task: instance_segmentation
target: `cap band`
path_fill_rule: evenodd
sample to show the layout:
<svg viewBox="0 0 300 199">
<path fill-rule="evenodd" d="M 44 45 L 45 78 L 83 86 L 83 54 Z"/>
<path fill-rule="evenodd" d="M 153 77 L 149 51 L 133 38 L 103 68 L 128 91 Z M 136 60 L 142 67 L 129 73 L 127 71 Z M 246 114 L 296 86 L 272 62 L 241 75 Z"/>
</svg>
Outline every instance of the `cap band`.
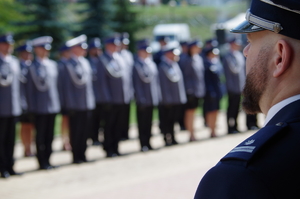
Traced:
<svg viewBox="0 0 300 199">
<path fill-rule="evenodd" d="M 289 11 L 299 14 L 300 14 L 300 11 L 298 10 L 293 10 L 285 6 L 276 4 L 270 0 L 260 0 L 263 2 L 267 3 L 271 5 L 276 6 L 278 7 L 286 10 Z"/>
<path fill-rule="evenodd" d="M 250 11 L 250 9 L 248 9 L 246 15 L 246 20 L 250 23 L 254 24 L 265 29 L 272 31 L 276 33 L 280 33 L 279 32 L 284 29 L 283 28 L 280 23 L 275 22 L 267 20 L 252 14 Z"/>
</svg>

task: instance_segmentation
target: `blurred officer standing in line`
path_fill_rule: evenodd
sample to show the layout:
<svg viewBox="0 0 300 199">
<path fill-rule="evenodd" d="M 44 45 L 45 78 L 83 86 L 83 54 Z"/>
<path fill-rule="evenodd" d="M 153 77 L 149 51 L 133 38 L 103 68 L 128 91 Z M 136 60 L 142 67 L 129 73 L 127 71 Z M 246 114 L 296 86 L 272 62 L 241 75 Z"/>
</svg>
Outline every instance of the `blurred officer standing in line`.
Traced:
<svg viewBox="0 0 300 199">
<path fill-rule="evenodd" d="M 13 168 L 14 162 L 13 156 L 14 152 L 15 137 L 15 133 L 17 118 L 22 113 L 20 97 L 20 80 L 21 72 L 19 63 L 17 59 L 11 55 L 13 48 L 14 41 L 12 34 L 8 34 L 0 36 L 0 94 L 1 98 L 0 103 L 0 170 L 1 178 L 7 178 L 11 175 L 17 175 Z"/>
<path fill-rule="evenodd" d="M 121 140 L 125 140 L 129 139 L 128 131 L 129 129 L 129 125 L 130 107 L 130 103 L 132 99 L 133 95 L 132 74 L 132 72 L 134 61 L 132 53 L 128 50 L 128 46 L 130 42 L 129 38 L 129 34 L 127 32 L 121 33 L 121 37 L 120 38 L 121 42 L 119 54 L 120 54 L 120 62 L 124 63 L 124 69 L 123 80 L 124 78 L 123 84 L 124 88 L 124 92 L 128 94 L 125 100 L 124 110 L 127 113 L 123 115 L 127 117 L 123 120 L 124 125 L 123 123 L 122 125 L 124 128 L 121 135 Z"/>
<path fill-rule="evenodd" d="M 104 148 L 107 157 L 114 157 L 120 155 L 118 148 L 118 144 L 121 138 L 122 133 L 125 128 L 124 125 L 124 117 L 127 122 L 128 115 L 127 106 L 126 106 L 130 101 L 131 97 L 130 95 L 130 91 L 127 89 L 130 84 L 131 76 L 129 80 L 125 74 L 129 71 L 126 71 L 126 67 L 120 56 L 118 51 L 121 44 L 120 38 L 118 34 L 116 34 L 110 37 L 109 37 L 104 40 L 105 46 L 105 51 L 101 57 L 101 60 L 104 66 L 104 71 L 105 77 L 103 78 L 103 82 L 100 80 L 103 84 L 102 88 L 104 92 L 105 99 L 103 100 L 107 103 L 105 107 L 106 114 L 106 118 L 104 130 Z"/>
<path fill-rule="evenodd" d="M 121 39 L 120 53 L 122 57 L 126 63 L 126 65 L 132 69 L 134 62 L 133 56 L 131 52 L 128 49 L 128 45 L 130 44 L 129 35 L 127 32 L 125 32 L 121 34 L 121 36 L 120 41 Z"/>
<path fill-rule="evenodd" d="M 205 93 L 204 65 L 202 57 L 199 55 L 201 51 L 202 44 L 199 40 L 194 40 L 187 43 L 188 47 L 188 52 L 181 62 L 184 66 L 182 66 L 182 70 L 184 81 L 185 89 L 187 96 L 187 102 L 185 105 L 185 115 L 184 119 L 185 123 L 185 126 L 190 133 L 190 141 L 194 141 L 196 140 L 194 132 L 194 126 L 195 114 L 196 110 L 199 105 L 199 100 L 204 97 Z"/>
<path fill-rule="evenodd" d="M 299 198 L 300 159 L 299 155 L 300 147 L 299 143 L 300 137 L 299 131 L 300 125 L 300 69 L 300 30 L 296 23 L 300 20 L 300 1 L 292 0 L 253 0 L 250 8 L 246 14 L 246 20 L 230 32 L 247 34 L 248 44 L 244 49 L 243 53 L 246 58 L 246 81 L 243 93 L 243 108 L 248 113 L 264 113 L 266 118 L 264 127 L 229 152 L 218 164 L 205 174 L 199 185 L 194 199 L 231 199 L 235 198 L 252 199 L 274 199 Z"/>
<path fill-rule="evenodd" d="M 63 150 L 68 150 L 68 151 L 72 149 L 71 146 L 70 141 L 69 122 L 68 113 L 66 109 L 65 108 L 65 103 L 68 103 L 63 99 L 64 95 L 64 92 L 66 92 L 61 89 L 65 88 L 62 86 L 63 80 L 64 77 L 61 75 L 59 75 L 58 84 L 60 101 L 61 105 L 61 113 L 62 117 L 61 124 L 61 134 L 63 142 Z M 66 66 L 69 60 L 71 55 L 70 52 L 70 48 L 65 45 L 67 44 L 65 44 L 61 46 L 59 50 L 60 58 L 57 63 L 58 65 L 59 74 L 61 74 Z"/>
<path fill-rule="evenodd" d="M 104 123 L 104 117 L 105 117 L 101 101 L 101 93 L 97 90 L 99 90 L 99 87 L 103 86 L 99 81 L 104 81 L 102 80 L 98 80 L 98 74 L 97 68 L 100 61 L 100 57 L 103 53 L 101 47 L 102 49 L 101 40 L 98 38 L 94 38 L 90 40 L 88 47 L 88 57 L 90 64 L 92 68 L 93 76 L 93 88 L 95 96 L 96 103 L 96 107 L 93 111 L 92 113 L 91 124 L 91 131 L 89 137 L 92 139 L 93 145 L 99 145 L 101 144 L 99 140 L 99 133 L 100 129 Z M 103 78 L 104 77 L 99 77 L 99 78 Z M 100 74 L 100 76 L 102 75 L 104 74 Z"/>
<path fill-rule="evenodd" d="M 178 143 L 175 138 L 174 125 L 176 121 L 178 121 L 181 105 L 186 103 L 187 99 L 186 98 L 186 92 L 185 92 L 183 76 L 179 66 L 177 62 L 179 58 L 180 50 L 178 49 L 176 44 L 172 43 L 168 43 L 165 47 L 163 52 L 164 52 L 161 62 L 158 68 L 162 98 L 159 108 L 160 128 L 162 133 L 163 133 L 166 146 L 174 145 Z"/>
<path fill-rule="evenodd" d="M 216 137 L 216 133 L 215 131 L 217 118 L 219 109 L 220 109 L 220 101 L 222 97 L 221 76 L 223 73 L 223 67 L 220 62 L 219 59 L 219 49 L 212 47 L 204 49 L 203 64 L 204 62 L 205 72 L 205 81 L 206 91 L 205 93 L 203 106 L 203 110 L 205 114 L 205 120 L 211 132 L 211 138 Z"/>
<path fill-rule="evenodd" d="M 149 40 L 141 40 L 137 42 L 137 47 L 138 51 L 135 60 L 133 71 L 133 82 L 135 97 L 137 108 L 137 116 L 139 136 L 141 148 L 141 151 L 145 152 L 152 149 L 150 142 L 152 126 L 153 111 L 154 107 L 159 104 L 160 96 L 161 95 L 160 90 L 158 74 L 157 66 L 153 61 L 151 55 L 152 50 L 149 46 Z"/>
<path fill-rule="evenodd" d="M 185 66 L 185 59 L 187 58 L 188 54 L 188 43 L 187 41 L 184 41 L 180 42 L 181 49 L 181 53 L 180 54 L 178 63 L 180 67 L 180 68 L 182 71 Z M 184 121 L 186 109 L 186 106 L 184 105 L 182 105 L 180 112 L 180 113 L 178 121 L 181 130 L 186 130 L 185 122 Z"/>
<path fill-rule="evenodd" d="M 153 58 L 153 59 L 157 66 L 159 66 L 159 65 L 161 61 L 162 56 L 164 55 L 163 51 L 168 42 L 168 38 L 165 36 L 157 36 L 157 41 L 159 42 L 160 46 L 160 48 L 158 52 L 154 53 Z"/>
<path fill-rule="evenodd" d="M 238 133 L 239 132 L 237 128 L 238 126 L 237 120 L 240 106 L 241 94 L 244 87 L 246 75 L 245 72 L 245 59 L 243 55 L 240 51 L 241 46 L 242 42 L 238 39 L 234 37 L 234 38 L 230 39 L 228 43 L 229 43 L 230 47 L 229 51 L 225 54 L 222 60 L 225 75 L 226 79 L 226 85 L 228 97 L 227 118 L 228 134 Z"/>
<path fill-rule="evenodd" d="M 89 133 L 90 128 L 89 124 L 91 112 L 95 107 L 95 99 L 92 84 L 92 70 L 90 65 L 88 61 L 84 56 L 86 55 L 86 50 L 88 46 L 86 42 L 86 35 L 81 35 L 66 42 L 66 46 L 70 48 L 71 57 L 61 73 L 63 80 L 61 86 L 63 86 L 64 95 L 63 98 L 66 101 L 63 104 L 65 110 L 67 110 L 69 118 L 70 140 L 73 156 L 73 163 L 78 164 L 85 162 L 88 162 L 86 158 L 85 153 L 87 146 L 87 140 Z"/>
<path fill-rule="evenodd" d="M 21 124 L 20 136 L 24 147 L 24 156 L 26 157 L 30 157 L 34 155 L 31 148 L 33 137 L 33 132 L 34 128 L 33 119 L 29 113 L 28 112 L 27 101 L 26 97 L 25 92 L 26 77 L 28 73 L 29 67 L 32 63 L 33 58 L 31 41 L 30 43 L 29 41 L 15 49 L 15 52 L 17 52 L 20 64 L 22 76 L 23 80 L 21 86 L 22 87 L 21 92 L 22 108 L 23 112 L 19 120 Z"/>
<path fill-rule="evenodd" d="M 27 76 L 26 91 L 26 96 L 28 103 L 28 109 L 29 113 L 33 114 L 34 118 L 34 123 L 36 131 L 36 143 L 37 157 L 40 169 L 46 170 L 54 168 L 49 161 L 52 151 L 52 144 L 54 133 L 55 118 L 57 113 L 60 111 L 60 106 L 58 90 L 57 86 L 58 78 L 58 70 L 56 62 L 48 58 L 51 45 L 53 38 L 49 36 L 43 36 L 32 40 L 32 45 L 34 49 L 35 57 L 31 65 Z"/>
</svg>

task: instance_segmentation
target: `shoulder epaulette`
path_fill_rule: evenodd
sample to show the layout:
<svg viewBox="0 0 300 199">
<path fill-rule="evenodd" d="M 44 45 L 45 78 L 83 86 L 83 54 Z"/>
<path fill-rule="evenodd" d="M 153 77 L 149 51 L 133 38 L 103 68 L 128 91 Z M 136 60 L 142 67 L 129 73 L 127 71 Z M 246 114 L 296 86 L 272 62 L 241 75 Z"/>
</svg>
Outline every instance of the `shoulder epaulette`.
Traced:
<svg viewBox="0 0 300 199">
<path fill-rule="evenodd" d="M 272 141 L 272 138 L 279 134 L 283 129 L 287 127 L 288 124 L 284 122 L 280 122 L 276 124 L 264 127 L 256 133 L 250 137 L 245 140 L 240 144 L 234 148 L 225 156 L 221 159 L 221 162 L 223 162 L 231 160 L 237 160 L 249 162 L 266 144 Z"/>
</svg>

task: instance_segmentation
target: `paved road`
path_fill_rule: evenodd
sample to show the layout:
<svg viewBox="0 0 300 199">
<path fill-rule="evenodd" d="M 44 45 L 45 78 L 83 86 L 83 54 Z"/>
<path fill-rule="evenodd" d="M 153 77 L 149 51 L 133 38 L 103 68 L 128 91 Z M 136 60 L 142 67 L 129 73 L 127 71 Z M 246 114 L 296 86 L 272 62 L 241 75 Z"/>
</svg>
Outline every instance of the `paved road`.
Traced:
<svg viewBox="0 0 300 199">
<path fill-rule="evenodd" d="M 201 117 L 197 117 L 197 121 L 196 125 L 198 142 L 188 143 L 189 138 L 188 133 L 184 131 L 179 132 L 175 135 L 180 145 L 169 147 L 163 147 L 163 139 L 159 132 L 157 125 L 153 126 L 154 135 L 151 141 L 156 150 L 145 153 L 139 152 L 139 146 L 137 138 L 137 130 L 135 125 L 131 126 L 130 131 L 131 140 L 120 142 L 120 151 L 125 156 L 109 159 L 105 158 L 105 152 L 98 146 L 90 146 L 87 151 L 87 158 L 95 162 L 77 165 L 70 164 L 72 158 L 70 152 L 60 151 L 61 145 L 61 140 L 59 137 L 54 140 L 53 147 L 55 151 L 51 157 L 51 164 L 61 166 L 57 169 L 49 171 L 37 171 L 38 166 L 35 158 L 23 158 L 22 153 L 23 149 L 20 143 L 16 144 L 16 150 L 15 155 L 16 159 L 15 170 L 21 172 L 26 172 L 22 177 L 12 177 L 6 180 L 0 180 L 0 198 L 3 199 L 118 199 L 192 199 L 195 191 L 200 180 L 207 170 L 213 166 L 218 160 L 239 143 L 255 132 L 245 130 L 244 114 L 240 114 L 240 130 L 245 132 L 234 135 L 225 135 L 226 131 L 225 124 L 225 114 L 221 113 L 218 118 L 218 126 L 217 130 L 218 138 L 210 139 L 208 129 L 203 126 L 203 122 Z"/>
</svg>

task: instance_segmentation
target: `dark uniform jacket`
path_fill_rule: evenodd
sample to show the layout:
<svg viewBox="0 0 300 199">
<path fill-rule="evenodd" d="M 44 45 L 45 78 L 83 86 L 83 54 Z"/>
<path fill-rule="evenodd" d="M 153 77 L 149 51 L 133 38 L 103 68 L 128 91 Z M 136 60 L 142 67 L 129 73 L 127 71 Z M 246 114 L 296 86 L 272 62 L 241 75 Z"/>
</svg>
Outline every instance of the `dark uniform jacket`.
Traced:
<svg viewBox="0 0 300 199">
<path fill-rule="evenodd" d="M 133 56 L 131 52 L 125 49 L 124 49 L 117 53 L 116 54 L 115 58 L 119 65 L 120 66 L 122 67 L 123 73 L 122 80 L 123 78 L 123 88 L 124 102 L 125 104 L 129 104 L 133 97 L 133 93 L 134 93 L 133 89 L 132 78 L 132 72 L 134 60 L 133 61 Z"/>
<path fill-rule="evenodd" d="M 181 64 L 181 69 L 183 74 L 185 87 L 186 91 L 187 94 L 195 96 L 199 98 L 204 97 L 205 93 L 205 88 L 204 69 L 203 58 L 198 54 L 191 57 L 189 56 L 185 56 L 180 59 L 182 59 Z"/>
<path fill-rule="evenodd" d="M 58 71 L 59 72 L 58 79 L 58 88 L 59 96 L 61 107 L 63 110 L 66 106 L 66 102 L 67 103 L 65 99 L 64 100 L 65 94 L 66 91 L 63 89 L 65 89 L 63 85 L 62 87 L 64 81 L 65 75 L 61 75 L 63 74 L 66 67 L 67 67 L 68 61 L 66 58 L 61 58 L 61 59 L 57 61 Z M 63 111 L 65 111 L 64 109 Z"/>
<path fill-rule="evenodd" d="M 105 100 L 110 103 L 115 104 L 129 104 L 132 97 L 132 89 L 129 87 L 133 84 L 131 84 L 131 75 L 129 78 L 129 74 L 131 74 L 131 71 L 126 67 L 124 63 L 122 63 L 122 59 L 118 53 L 115 53 L 112 55 L 106 52 L 105 51 L 101 57 L 101 60 L 104 66 L 104 67 L 101 68 L 104 69 L 103 74 L 105 74 L 103 81 L 99 80 L 103 83 L 105 84 Z M 100 75 L 101 72 L 96 73 Z"/>
<path fill-rule="evenodd" d="M 26 113 L 28 108 L 26 96 L 26 90 L 25 92 L 27 80 L 26 76 L 27 76 L 29 69 L 30 64 L 31 66 L 32 61 L 30 60 L 25 60 L 19 59 L 21 72 L 20 81 L 21 81 L 20 88 L 21 105 L 23 113 Z"/>
<path fill-rule="evenodd" d="M 221 79 L 222 71 L 223 73 L 222 67 L 219 61 L 214 60 L 214 62 L 206 58 L 203 58 L 204 65 L 205 69 L 205 77 L 206 95 L 207 95 L 217 99 L 221 99 L 222 97 L 222 90 Z"/>
<path fill-rule="evenodd" d="M 206 173 L 200 183 L 194 199 L 293 199 L 300 198 L 299 188 L 300 184 L 299 177 L 300 179 L 300 135 L 299 131 L 300 127 L 300 99 L 286 106 L 277 113 L 263 128 L 236 147 L 225 156 L 221 160 L 218 164 Z"/>
<path fill-rule="evenodd" d="M 62 103 L 64 110 L 73 111 L 86 111 L 91 110 L 95 108 L 95 100 L 92 83 L 92 70 L 88 60 L 83 57 L 72 57 L 68 62 L 62 65 L 60 75 L 61 84 L 60 85 L 60 91 L 63 91 L 61 99 L 65 100 Z"/>
<path fill-rule="evenodd" d="M 161 89 L 162 98 L 161 100 L 161 104 L 166 105 L 178 105 L 186 103 L 187 99 L 186 100 L 186 95 L 183 76 L 179 66 L 176 62 L 168 60 L 165 56 L 163 56 L 158 68 L 159 73 L 159 77 Z"/>
<path fill-rule="evenodd" d="M 222 60 L 225 75 L 226 79 L 226 85 L 227 91 L 237 94 L 239 94 L 243 91 L 246 76 L 245 67 L 245 59 L 243 55 L 240 51 L 229 51 L 224 57 Z"/>
<path fill-rule="evenodd" d="M 94 73 L 93 80 L 93 87 L 95 95 L 96 103 L 98 104 L 105 103 L 109 103 L 111 99 L 111 96 L 110 91 L 108 87 L 108 82 L 107 84 L 106 78 L 107 72 L 104 63 L 105 62 L 109 60 L 108 58 L 104 57 L 106 55 L 100 55 L 102 56 L 94 57 L 90 62 L 93 69 L 93 75 Z"/>
<path fill-rule="evenodd" d="M 56 62 L 47 58 L 42 61 L 37 59 L 34 60 L 30 66 L 27 76 L 26 89 L 26 98 L 28 102 L 28 110 L 30 113 L 41 114 L 49 114 L 58 113 L 60 110 L 60 104 L 57 84 L 58 80 L 58 71 Z"/>
<path fill-rule="evenodd" d="M 136 102 L 138 105 L 147 106 L 157 106 L 160 100 L 160 90 L 158 74 L 157 66 L 156 65 L 151 58 L 146 58 L 148 59 L 143 60 L 138 57 L 136 57 L 134 66 L 133 71 L 133 84 L 135 92 L 135 98 Z"/>
<path fill-rule="evenodd" d="M 0 94 L 1 98 L 0 103 L 0 117 L 7 117 L 18 116 L 20 115 L 22 111 L 21 107 L 20 88 L 20 80 L 21 72 L 19 62 L 14 56 L 9 55 L 5 57 L 5 59 L 0 56 Z"/>
</svg>

